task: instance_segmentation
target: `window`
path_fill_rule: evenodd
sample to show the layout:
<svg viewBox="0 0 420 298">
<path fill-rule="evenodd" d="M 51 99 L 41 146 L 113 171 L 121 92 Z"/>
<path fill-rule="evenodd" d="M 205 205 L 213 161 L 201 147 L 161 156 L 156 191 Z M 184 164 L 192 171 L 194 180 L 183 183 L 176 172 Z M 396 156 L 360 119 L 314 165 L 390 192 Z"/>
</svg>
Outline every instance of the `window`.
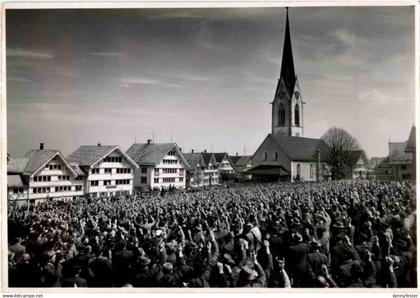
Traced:
<svg viewBox="0 0 420 298">
<path fill-rule="evenodd" d="M 182 178 L 181 176 L 179 179 L 179 182 L 183 182 L 184 180 L 183 176 Z"/>
<path fill-rule="evenodd" d="M 285 109 L 283 104 L 281 102 L 279 108 L 278 122 L 278 126 L 284 126 L 285 124 Z"/>
<path fill-rule="evenodd" d="M 264 152 L 264 156 L 263 160 L 266 161 L 268 157 L 268 153 L 266 152 Z"/>
<path fill-rule="evenodd" d="M 160 171 L 160 169 L 159 168 L 155 168 L 154 171 L 155 175 L 159 175 Z"/>
<path fill-rule="evenodd" d="M 76 191 L 82 191 L 82 186 L 77 185 L 75 188 Z"/>
<path fill-rule="evenodd" d="M 104 186 L 111 185 L 111 180 L 104 180 L 103 183 Z"/>
<path fill-rule="evenodd" d="M 99 181 L 91 181 L 90 184 L 92 186 L 99 186 Z"/>
<path fill-rule="evenodd" d="M 180 175 L 183 175 L 184 173 L 184 169 L 180 169 L 179 172 Z"/>
<path fill-rule="evenodd" d="M 147 182 L 147 177 L 141 177 L 141 182 L 142 184 L 146 184 Z"/>
<path fill-rule="evenodd" d="M 316 175 L 315 171 L 316 173 L 316 168 L 314 164 L 311 164 L 310 167 L 310 178 L 313 179 L 314 179 Z"/>
<path fill-rule="evenodd" d="M 159 178 L 154 178 L 154 183 L 159 183 Z"/>
<path fill-rule="evenodd" d="M 276 161 L 278 160 L 278 152 L 274 152 L 273 156 L 273 160 Z"/>
<path fill-rule="evenodd" d="M 142 175 L 143 174 L 147 174 L 147 167 L 142 167 L 141 170 Z"/>
<path fill-rule="evenodd" d="M 175 156 L 175 152 L 176 151 L 172 150 L 167 154 L 170 156 Z"/>
<path fill-rule="evenodd" d="M 300 178 L 301 172 L 301 168 L 300 164 L 297 164 L 296 168 L 297 172 L 297 176 L 299 176 Z"/>
<path fill-rule="evenodd" d="M 92 170 L 91 168 L 91 173 L 94 174 L 99 174 L 100 173 L 100 169 L 98 168 L 93 168 Z"/>
<path fill-rule="evenodd" d="M 177 173 L 178 171 L 178 169 L 174 168 L 164 168 L 163 171 L 163 173 L 168 174 L 173 173 Z"/>
<path fill-rule="evenodd" d="M 112 168 L 105 168 L 104 171 L 105 174 L 112 174 Z"/>
<path fill-rule="evenodd" d="M 294 114 L 295 124 L 296 126 L 300 126 L 300 116 L 299 105 L 297 104 L 295 105 Z"/>
<path fill-rule="evenodd" d="M 163 164 L 177 164 L 178 162 L 178 160 L 172 160 L 164 159 L 163 162 Z"/>
<path fill-rule="evenodd" d="M 175 178 L 163 178 L 163 182 L 166 183 L 174 183 L 175 182 Z"/>
</svg>

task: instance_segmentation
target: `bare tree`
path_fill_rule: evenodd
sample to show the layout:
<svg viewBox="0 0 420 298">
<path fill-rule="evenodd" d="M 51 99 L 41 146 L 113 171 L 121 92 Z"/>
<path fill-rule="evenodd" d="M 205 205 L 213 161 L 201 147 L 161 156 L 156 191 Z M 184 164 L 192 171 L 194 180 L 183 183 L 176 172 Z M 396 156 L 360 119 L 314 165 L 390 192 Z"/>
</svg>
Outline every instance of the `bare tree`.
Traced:
<svg viewBox="0 0 420 298">
<path fill-rule="evenodd" d="M 355 137 L 351 135 L 345 130 L 341 128 L 334 127 L 327 130 L 321 138 L 325 143 L 327 145 L 320 148 L 321 157 L 323 161 L 329 165 L 331 170 L 332 179 L 339 179 L 344 177 L 344 169 L 349 160 L 351 156 L 352 151 L 360 149 L 359 144 Z"/>
</svg>

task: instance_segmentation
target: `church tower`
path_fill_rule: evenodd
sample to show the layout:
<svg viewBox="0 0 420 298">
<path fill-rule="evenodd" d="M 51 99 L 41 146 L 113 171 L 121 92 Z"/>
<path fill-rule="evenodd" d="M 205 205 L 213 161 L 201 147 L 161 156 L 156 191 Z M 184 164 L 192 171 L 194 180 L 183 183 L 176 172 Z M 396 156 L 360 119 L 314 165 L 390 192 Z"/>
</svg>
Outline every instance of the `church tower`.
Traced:
<svg viewBox="0 0 420 298">
<path fill-rule="evenodd" d="M 272 134 L 290 136 L 303 137 L 303 103 L 301 96 L 297 77 L 295 73 L 292 49 L 289 24 L 288 11 L 287 7 L 285 35 L 282 59 L 281 70 L 273 102 L 272 103 Z"/>
</svg>

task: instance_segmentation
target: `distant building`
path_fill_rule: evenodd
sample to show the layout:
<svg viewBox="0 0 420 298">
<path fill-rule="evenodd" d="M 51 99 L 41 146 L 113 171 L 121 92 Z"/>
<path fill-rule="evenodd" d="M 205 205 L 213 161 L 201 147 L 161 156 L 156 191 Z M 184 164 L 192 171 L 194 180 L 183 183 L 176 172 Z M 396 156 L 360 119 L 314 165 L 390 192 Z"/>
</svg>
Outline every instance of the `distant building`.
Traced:
<svg viewBox="0 0 420 298">
<path fill-rule="evenodd" d="M 415 126 L 413 126 L 410 132 L 409 138 L 408 138 L 406 146 L 405 151 L 411 158 L 411 163 L 409 166 L 408 164 L 411 177 L 412 181 L 416 181 L 416 130 Z"/>
<path fill-rule="evenodd" d="M 368 165 L 369 161 L 367 157 L 365 152 L 362 150 L 354 150 L 352 151 L 351 152 L 350 157 L 345 168 L 344 174 L 346 179 L 366 179 L 368 176 Z"/>
<path fill-rule="evenodd" d="M 242 180 L 250 180 L 252 179 L 252 175 L 246 173 L 246 169 L 247 170 L 252 168 L 252 156 L 250 155 L 236 155 L 230 157 L 234 165 L 237 179 Z"/>
<path fill-rule="evenodd" d="M 415 130 L 414 126 L 411 130 L 408 140 L 404 142 L 389 142 L 388 146 L 389 150 L 389 155 L 385 158 L 376 166 L 375 171 L 375 175 L 376 179 L 383 181 L 397 180 L 409 180 L 413 181 L 416 176 L 415 162 L 416 158 L 415 149 Z"/>
<path fill-rule="evenodd" d="M 230 158 L 229 154 L 225 152 L 221 152 L 223 153 L 213 153 L 216 161 L 217 163 L 217 167 L 221 178 L 230 179 L 228 178 L 233 178 L 234 173 L 235 175 L 235 170 L 234 165 Z"/>
<path fill-rule="evenodd" d="M 132 194 L 133 190 L 133 183 L 134 171 L 138 166 L 125 152 L 115 145 L 106 146 L 99 144 L 96 146 L 82 146 L 68 156 L 68 159 L 73 168 L 77 170 L 79 174 L 84 176 L 84 184 L 85 189 L 84 193 L 96 197 L 114 195 Z"/>
<path fill-rule="evenodd" d="M 204 161 L 203 157 L 201 153 L 195 153 L 194 153 L 193 149 L 191 153 L 183 153 L 184 157 L 188 163 L 187 174 L 187 183 L 186 183 L 188 187 L 195 187 L 208 186 L 210 183 L 210 177 L 209 173 L 205 171 L 206 169 L 206 165 Z"/>
<path fill-rule="evenodd" d="M 209 185 L 216 185 L 220 183 L 220 175 L 216 159 L 213 153 L 208 153 L 205 149 L 203 153 L 202 151 L 202 155 L 205 165 L 205 175 L 209 177 Z"/>
<path fill-rule="evenodd" d="M 153 143 L 150 139 L 145 143 L 134 143 L 127 151 L 127 153 L 139 166 L 134 175 L 134 186 L 138 189 L 150 188 L 153 189 L 168 189 L 169 187 L 182 188 L 186 188 L 186 170 L 189 166 L 180 149 L 176 143 Z"/>
<path fill-rule="evenodd" d="M 368 165 L 368 170 L 367 175 L 369 179 L 376 179 L 375 169 L 379 166 L 378 165 L 386 158 L 382 157 L 373 157 L 369 160 Z"/>
<path fill-rule="evenodd" d="M 10 158 L 8 165 L 8 190 L 9 200 L 28 201 L 31 203 L 41 200 L 57 198 L 65 199 L 83 196 L 84 192 L 84 175 L 74 168 L 62 154 L 57 150 L 44 149 L 44 145 L 42 142 L 39 149 L 30 150 L 25 154 L 24 158 Z"/>
</svg>

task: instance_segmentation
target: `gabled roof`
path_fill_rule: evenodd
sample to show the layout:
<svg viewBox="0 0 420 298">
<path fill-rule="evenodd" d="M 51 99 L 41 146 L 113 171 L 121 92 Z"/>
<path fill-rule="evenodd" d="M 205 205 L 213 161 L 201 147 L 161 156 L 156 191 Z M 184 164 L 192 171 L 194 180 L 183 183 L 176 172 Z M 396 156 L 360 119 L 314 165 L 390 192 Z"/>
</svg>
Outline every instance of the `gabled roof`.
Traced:
<svg viewBox="0 0 420 298">
<path fill-rule="evenodd" d="M 23 181 L 20 175 L 7 175 L 7 186 L 10 187 L 23 187 L 27 186 Z"/>
<path fill-rule="evenodd" d="M 28 151 L 25 156 L 28 160 L 24 170 L 23 175 L 27 175 L 31 176 L 37 172 L 55 156 L 59 156 L 65 164 L 73 174 L 75 176 L 77 176 L 76 172 L 73 170 L 68 162 L 60 152 L 61 151 L 50 149 L 41 150 L 39 149 L 34 149 Z"/>
<path fill-rule="evenodd" d="M 407 152 L 415 152 L 416 150 L 416 129 L 414 125 L 411 129 L 409 137 L 407 141 L 407 144 L 405 150 Z"/>
<path fill-rule="evenodd" d="M 29 159 L 25 167 L 24 172 L 26 174 L 31 175 L 39 169 L 59 152 L 58 150 L 46 150 L 32 149 L 34 150 L 30 150 L 25 154 L 25 158 Z"/>
<path fill-rule="evenodd" d="M 214 155 L 213 153 L 209 153 L 205 152 L 207 153 L 202 153 L 202 156 L 206 166 L 208 166 L 213 156 L 214 159 Z"/>
<path fill-rule="evenodd" d="M 320 139 L 309 138 L 290 136 L 286 136 L 270 134 L 266 137 L 272 138 L 286 155 L 288 156 L 290 160 L 299 161 L 312 161 L 316 159 L 316 150 L 321 147 L 326 145 L 324 141 Z"/>
<path fill-rule="evenodd" d="M 373 157 L 369 160 L 368 167 L 371 169 L 373 169 L 379 165 L 385 158 L 383 157 Z"/>
<path fill-rule="evenodd" d="M 347 163 L 349 164 L 347 165 L 354 165 L 362 158 L 364 162 L 364 163 L 368 163 L 368 160 L 365 152 L 363 151 L 365 150 L 354 150 L 350 152 L 350 157 Z"/>
<path fill-rule="evenodd" d="M 118 150 L 127 161 L 134 166 L 137 167 L 139 166 L 122 150 L 116 145 L 99 145 L 101 146 L 93 145 L 89 145 L 85 146 L 81 146 L 75 151 L 68 156 L 69 162 L 73 165 L 77 165 L 82 167 L 86 166 L 91 167 L 110 154 L 116 150 Z"/>
<path fill-rule="evenodd" d="M 240 157 L 238 161 L 235 164 L 235 166 L 245 166 L 252 160 L 252 156 L 237 156 Z"/>
<path fill-rule="evenodd" d="M 242 157 L 238 155 L 233 155 L 235 156 L 230 156 L 230 158 L 232 162 L 232 163 L 236 165 L 237 161 Z"/>
<path fill-rule="evenodd" d="M 160 163 L 161 160 L 173 149 L 175 149 L 187 167 L 189 166 L 182 153 L 179 149 L 176 143 L 134 143 L 127 151 L 127 155 L 131 158 L 138 164 L 156 165 Z"/>
<path fill-rule="evenodd" d="M 183 155 L 188 164 L 189 165 L 188 170 L 195 170 L 195 169 L 198 164 L 202 167 L 206 166 L 205 165 L 205 161 L 204 163 L 203 157 L 201 153 L 183 153 Z"/>
<path fill-rule="evenodd" d="M 229 155 L 225 152 L 221 152 L 223 153 L 213 153 L 215 157 L 217 163 L 219 163 L 224 159 L 226 155 Z"/>
<path fill-rule="evenodd" d="M 27 164 L 29 160 L 29 158 L 17 158 L 11 157 L 7 165 L 7 173 L 10 174 L 22 174 L 24 171 Z"/>
<path fill-rule="evenodd" d="M 410 157 L 405 151 L 405 147 L 406 149 L 407 142 L 390 142 L 389 145 L 389 160 L 391 163 L 394 162 L 401 162 L 410 161 Z"/>
</svg>

